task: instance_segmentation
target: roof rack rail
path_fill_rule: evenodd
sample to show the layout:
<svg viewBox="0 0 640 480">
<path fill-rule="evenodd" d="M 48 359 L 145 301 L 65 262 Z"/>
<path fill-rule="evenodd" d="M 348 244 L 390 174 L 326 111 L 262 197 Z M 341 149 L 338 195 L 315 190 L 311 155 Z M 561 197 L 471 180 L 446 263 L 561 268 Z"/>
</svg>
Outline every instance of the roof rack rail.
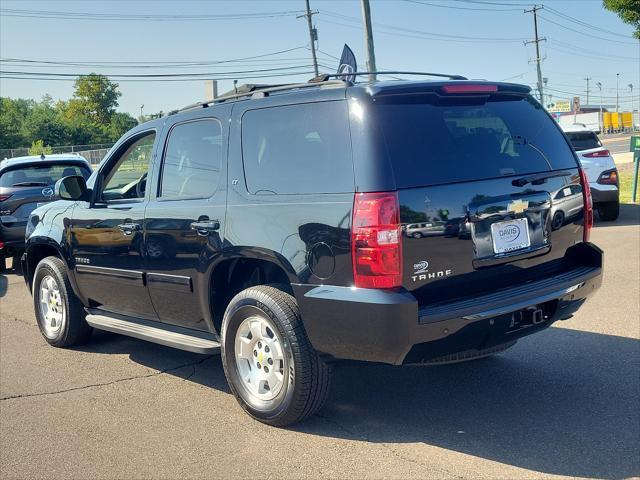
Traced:
<svg viewBox="0 0 640 480">
<path fill-rule="evenodd" d="M 363 71 L 359 72 L 347 73 L 323 74 L 319 75 L 309 82 L 323 82 L 327 81 L 331 78 L 339 78 L 352 75 L 359 76 L 374 74 L 381 75 L 416 75 L 437 77 L 446 78 L 453 80 L 468 80 L 468 78 L 460 75 L 424 72 L 406 71 Z"/>
<path fill-rule="evenodd" d="M 245 97 L 251 97 L 260 98 L 266 96 L 270 93 L 305 88 L 323 86 L 343 86 L 350 85 L 350 82 L 341 79 L 333 80 L 328 79 L 321 82 L 318 81 L 302 83 L 298 83 L 274 85 L 261 85 L 247 84 L 238 86 L 237 88 L 214 99 L 204 101 L 195 103 L 176 110 L 171 111 L 166 114 L 168 116 L 181 112 L 198 108 L 207 108 L 210 104 L 220 103 L 228 100 L 237 99 Z"/>
</svg>

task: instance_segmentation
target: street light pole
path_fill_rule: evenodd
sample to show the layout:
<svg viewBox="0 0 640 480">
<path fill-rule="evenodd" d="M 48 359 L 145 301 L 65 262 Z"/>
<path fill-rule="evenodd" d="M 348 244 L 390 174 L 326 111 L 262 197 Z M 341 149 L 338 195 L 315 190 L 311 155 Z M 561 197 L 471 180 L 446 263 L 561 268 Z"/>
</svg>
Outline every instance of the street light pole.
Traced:
<svg viewBox="0 0 640 480">
<path fill-rule="evenodd" d="M 599 111 L 600 109 L 599 122 L 600 130 L 601 134 L 604 133 L 603 111 L 602 100 L 602 84 L 601 82 L 597 82 L 596 84 L 600 92 L 600 106 Z"/>
</svg>

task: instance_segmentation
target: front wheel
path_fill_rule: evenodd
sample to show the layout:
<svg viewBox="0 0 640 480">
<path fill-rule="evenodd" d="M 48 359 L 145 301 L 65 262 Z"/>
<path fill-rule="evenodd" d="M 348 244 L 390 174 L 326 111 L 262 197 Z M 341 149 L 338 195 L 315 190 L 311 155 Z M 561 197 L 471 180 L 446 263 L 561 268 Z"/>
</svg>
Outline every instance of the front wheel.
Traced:
<svg viewBox="0 0 640 480">
<path fill-rule="evenodd" d="M 616 220 L 619 216 L 619 210 L 620 208 L 619 201 L 612 202 L 599 203 L 597 206 L 598 213 L 601 220 L 606 221 L 612 221 Z"/>
<path fill-rule="evenodd" d="M 222 358 L 225 374 L 232 392 L 244 410 L 254 418 L 269 425 L 284 426 L 300 421 L 318 411 L 327 399 L 329 387 L 330 368 L 319 356 L 307 339 L 295 299 L 291 295 L 271 286 L 258 286 L 248 288 L 234 297 L 226 310 L 221 330 L 222 348 Z"/>
<path fill-rule="evenodd" d="M 37 265 L 34 277 L 32 290 L 36 317 L 39 328 L 43 336 L 48 343 L 57 347 L 68 347 L 82 343 L 88 339 L 93 329 L 85 322 L 85 313 L 81 303 L 74 293 L 69 282 L 65 265 L 61 259 L 56 257 L 46 257 Z"/>
</svg>

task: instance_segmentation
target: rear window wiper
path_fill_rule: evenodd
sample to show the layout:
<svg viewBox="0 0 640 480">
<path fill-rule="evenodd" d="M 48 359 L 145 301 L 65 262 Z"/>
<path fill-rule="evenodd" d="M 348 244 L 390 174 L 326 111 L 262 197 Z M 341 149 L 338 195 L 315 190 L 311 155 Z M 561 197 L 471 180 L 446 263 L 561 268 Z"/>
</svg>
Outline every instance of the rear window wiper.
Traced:
<svg viewBox="0 0 640 480">
<path fill-rule="evenodd" d="M 557 177 L 568 176 L 573 174 L 568 171 L 556 171 L 558 172 L 553 172 L 537 174 L 528 176 L 513 180 L 511 184 L 518 187 L 522 187 L 528 184 L 537 185 L 543 184 L 547 179 Z"/>
<path fill-rule="evenodd" d="M 542 150 L 532 143 L 528 141 L 525 137 L 519 135 L 515 135 L 511 137 L 515 145 L 526 145 L 533 149 L 540 154 L 547 164 L 549 168 L 549 170 L 553 170 L 552 164 Z"/>
<path fill-rule="evenodd" d="M 48 182 L 38 182 L 34 181 L 32 182 L 26 181 L 28 182 L 21 182 L 13 184 L 12 186 L 16 187 L 27 186 L 49 186 Z"/>
</svg>

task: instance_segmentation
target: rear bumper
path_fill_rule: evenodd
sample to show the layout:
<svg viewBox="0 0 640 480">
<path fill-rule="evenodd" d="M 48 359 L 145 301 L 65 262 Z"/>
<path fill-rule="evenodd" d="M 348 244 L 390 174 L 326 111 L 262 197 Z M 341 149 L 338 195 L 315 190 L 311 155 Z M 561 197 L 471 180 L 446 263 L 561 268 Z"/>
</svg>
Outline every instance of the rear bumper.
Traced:
<svg viewBox="0 0 640 480">
<path fill-rule="evenodd" d="M 293 285 L 309 339 L 316 350 L 333 358 L 386 363 L 390 364 L 417 363 L 468 350 L 482 350 L 513 341 L 546 328 L 558 320 L 569 318 L 602 283 L 602 251 L 591 244 L 583 244 L 584 263 L 555 276 L 467 300 L 438 305 L 420 307 L 414 296 L 406 291 L 391 291 L 330 286 Z M 528 318 L 534 312 L 539 312 L 534 320 Z"/>
<path fill-rule="evenodd" d="M 608 185 L 592 184 L 590 188 L 591 188 L 592 198 L 594 204 L 602 203 L 607 202 L 619 202 L 619 188 L 615 185 Z"/>
</svg>

